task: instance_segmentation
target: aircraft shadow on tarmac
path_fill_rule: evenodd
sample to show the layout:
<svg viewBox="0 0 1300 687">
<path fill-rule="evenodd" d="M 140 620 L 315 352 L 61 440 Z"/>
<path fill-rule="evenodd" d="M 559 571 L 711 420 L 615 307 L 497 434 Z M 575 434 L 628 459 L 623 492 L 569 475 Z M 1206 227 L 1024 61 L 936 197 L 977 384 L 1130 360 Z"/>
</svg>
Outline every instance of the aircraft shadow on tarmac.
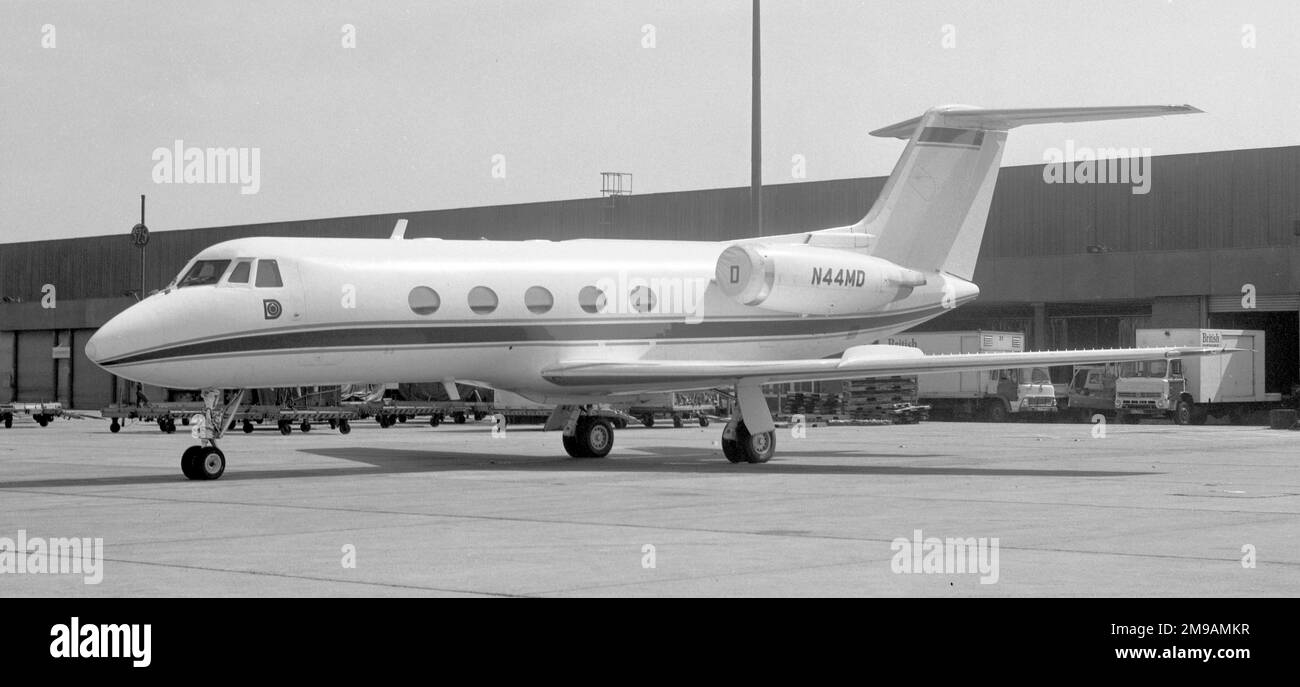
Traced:
<svg viewBox="0 0 1300 687">
<path fill-rule="evenodd" d="M 798 475 L 855 476 L 903 475 L 916 476 L 1027 477 L 1083 478 L 1148 476 L 1162 473 L 1147 471 L 1111 471 L 1063 469 L 987 468 L 964 466 L 935 467 L 869 463 L 828 465 L 797 460 L 834 457 L 870 461 L 906 458 L 942 458 L 947 454 L 884 454 L 850 451 L 784 451 L 766 465 L 729 464 L 718 450 L 683 448 L 637 449 L 634 454 L 614 455 L 604 459 L 575 459 L 564 456 L 530 456 L 495 453 L 376 448 L 328 448 L 300 449 L 300 453 L 353 462 L 352 467 L 314 467 L 294 469 L 241 469 L 235 461 L 220 482 L 290 478 L 335 477 L 343 478 L 370 475 L 488 470 L 535 472 L 684 473 L 710 475 L 783 476 Z M 0 483 L 0 490 L 76 487 L 109 487 L 183 483 L 187 481 L 178 470 L 161 474 L 6 481 Z"/>
</svg>

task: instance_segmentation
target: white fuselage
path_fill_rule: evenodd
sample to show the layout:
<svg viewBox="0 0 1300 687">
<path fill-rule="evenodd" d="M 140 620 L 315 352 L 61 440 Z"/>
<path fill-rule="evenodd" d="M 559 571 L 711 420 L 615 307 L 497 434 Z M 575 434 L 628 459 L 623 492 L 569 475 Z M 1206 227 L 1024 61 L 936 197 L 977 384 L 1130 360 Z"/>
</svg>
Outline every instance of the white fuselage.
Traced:
<svg viewBox="0 0 1300 687">
<path fill-rule="evenodd" d="M 979 291 L 969 282 L 941 274 L 876 311 L 848 315 L 805 316 L 740 305 L 713 283 L 718 256 L 731 242 L 598 240 L 548 241 L 490 241 L 252 238 L 225 242 L 204 250 L 194 261 L 232 261 L 218 284 L 172 287 L 133 306 L 103 327 L 87 346 L 87 356 L 116 375 L 155 385 L 181 389 L 308 386 L 356 382 L 465 380 L 558 402 L 632 393 L 646 389 L 557 387 L 543 378 L 543 369 L 572 360 L 772 360 L 827 357 L 915 326 L 975 297 Z M 279 287 L 227 281 L 241 260 L 276 260 L 283 280 Z M 592 286 L 603 293 L 595 313 Z M 433 311 L 428 289 L 437 294 L 437 308 Z"/>
</svg>

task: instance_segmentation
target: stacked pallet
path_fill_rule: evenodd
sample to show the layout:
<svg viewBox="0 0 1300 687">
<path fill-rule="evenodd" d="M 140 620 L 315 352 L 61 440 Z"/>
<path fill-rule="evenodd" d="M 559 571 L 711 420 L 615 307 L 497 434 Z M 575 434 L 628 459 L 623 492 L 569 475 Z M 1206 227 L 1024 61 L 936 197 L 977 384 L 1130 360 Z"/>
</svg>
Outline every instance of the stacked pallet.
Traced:
<svg viewBox="0 0 1300 687">
<path fill-rule="evenodd" d="M 895 376 L 893 377 L 859 379 L 846 382 L 844 388 L 843 412 L 854 420 L 881 419 L 895 420 L 898 416 L 898 410 L 916 405 L 918 395 L 916 376 Z"/>
<path fill-rule="evenodd" d="M 788 416 L 797 414 L 820 417 L 829 417 L 841 414 L 842 410 L 842 404 L 841 395 L 837 393 L 790 392 L 785 395 L 781 408 L 781 413 Z"/>
</svg>

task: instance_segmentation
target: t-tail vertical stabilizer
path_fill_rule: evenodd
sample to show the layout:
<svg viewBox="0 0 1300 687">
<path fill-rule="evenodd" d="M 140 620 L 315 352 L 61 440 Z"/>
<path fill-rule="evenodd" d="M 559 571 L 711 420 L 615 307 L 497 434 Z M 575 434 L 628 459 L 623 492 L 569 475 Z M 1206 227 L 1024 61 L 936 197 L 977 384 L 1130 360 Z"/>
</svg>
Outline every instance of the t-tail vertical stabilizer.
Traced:
<svg viewBox="0 0 1300 687">
<path fill-rule="evenodd" d="M 875 236 L 870 254 L 908 268 L 924 272 L 942 271 L 966 280 L 972 280 L 1008 131 L 1020 125 L 1122 119 L 1196 113 L 1201 111 L 1188 105 L 1164 106 L 1008 109 L 989 109 L 952 105 L 933 108 L 919 117 L 873 131 L 871 135 L 907 139 L 908 144 L 874 205 L 864 219 L 850 229 L 854 232 Z"/>
</svg>

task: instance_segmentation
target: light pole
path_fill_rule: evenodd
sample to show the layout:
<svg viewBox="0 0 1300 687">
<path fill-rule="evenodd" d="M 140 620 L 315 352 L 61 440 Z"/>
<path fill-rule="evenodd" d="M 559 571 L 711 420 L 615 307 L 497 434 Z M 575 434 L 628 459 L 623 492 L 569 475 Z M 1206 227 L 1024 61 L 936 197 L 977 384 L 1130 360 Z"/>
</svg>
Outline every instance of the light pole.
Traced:
<svg viewBox="0 0 1300 687">
<path fill-rule="evenodd" d="M 146 247 L 149 240 L 149 231 L 145 223 L 145 195 L 140 195 L 141 205 L 141 215 L 140 222 L 132 227 L 131 234 L 131 243 L 140 249 L 140 263 L 141 267 L 139 297 L 142 300 L 147 292 L 145 288 L 146 251 Z"/>
<path fill-rule="evenodd" d="M 752 44 L 751 109 L 751 223 L 757 236 L 763 236 L 762 219 L 762 165 L 761 136 L 761 92 L 760 15 L 759 0 L 752 0 Z"/>
</svg>

